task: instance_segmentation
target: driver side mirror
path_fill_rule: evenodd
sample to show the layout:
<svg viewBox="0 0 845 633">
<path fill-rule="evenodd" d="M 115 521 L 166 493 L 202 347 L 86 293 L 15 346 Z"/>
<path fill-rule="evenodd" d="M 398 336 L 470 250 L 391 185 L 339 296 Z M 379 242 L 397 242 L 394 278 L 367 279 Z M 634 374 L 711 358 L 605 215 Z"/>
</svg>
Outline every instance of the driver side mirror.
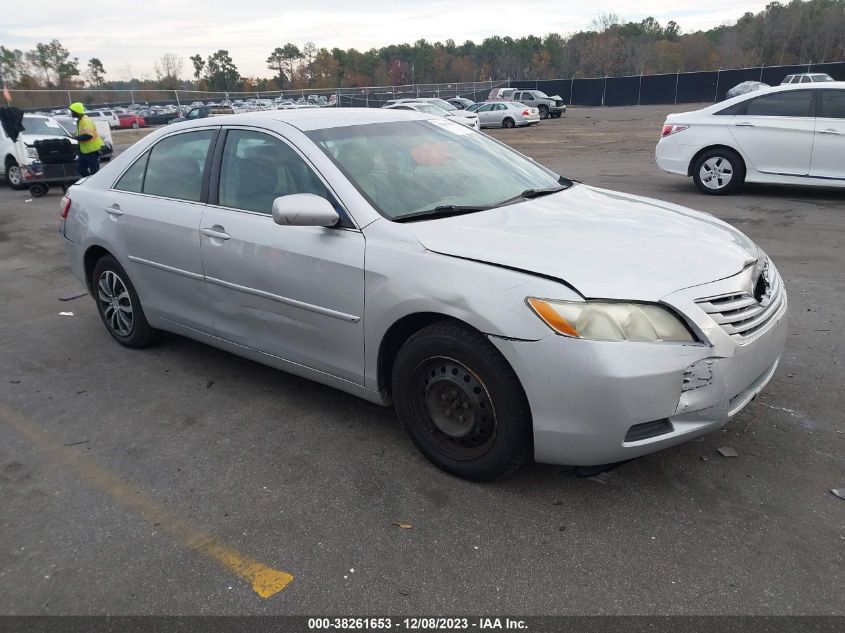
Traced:
<svg viewBox="0 0 845 633">
<path fill-rule="evenodd" d="M 272 216 L 275 223 L 284 226 L 314 226 L 331 227 L 336 225 L 339 220 L 339 215 L 330 202 L 325 198 L 309 193 L 282 196 L 275 199 L 272 206 Z"/>
</svg>

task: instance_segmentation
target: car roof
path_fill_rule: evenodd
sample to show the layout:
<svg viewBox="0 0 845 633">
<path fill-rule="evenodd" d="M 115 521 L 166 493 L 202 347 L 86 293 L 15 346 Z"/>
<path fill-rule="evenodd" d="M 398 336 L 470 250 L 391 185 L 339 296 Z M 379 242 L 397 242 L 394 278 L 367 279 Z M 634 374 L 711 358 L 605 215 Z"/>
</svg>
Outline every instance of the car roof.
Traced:
<svg viewBox="0 0 845 633">
<path fill-rule="evenodd" d="M 432 120 L 438 117 L 413 110 L 405 110 L 390 108 L 311 108 L 249 112 L 218 116 L 213 117 L 213 125 L 250 125 L 265 126 L 270 122 L 279 122 L 287 124 L 304 132 L 339 127 L 410 120 Z M 203 127 L 209 125 L 209 119 L 199 119 L 194 121 L 175 124 L 184 129 L 191 127 Z"/>
</svg>

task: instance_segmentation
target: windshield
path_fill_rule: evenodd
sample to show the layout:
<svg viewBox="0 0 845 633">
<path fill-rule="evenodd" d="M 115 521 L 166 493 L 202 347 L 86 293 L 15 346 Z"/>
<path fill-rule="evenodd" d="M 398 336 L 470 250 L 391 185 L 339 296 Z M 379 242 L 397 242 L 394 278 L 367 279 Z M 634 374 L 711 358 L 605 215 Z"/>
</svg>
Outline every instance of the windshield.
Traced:
<svg viewBox="0 0 845 633">
<path fill-rule="evenodd" d="M 825 74 L 817 74 L 812 76 L 813 81 L 818 82 L 829 81 L 833 81 L 833 80 L 829 75 Z"/>
<path fill-rule="evenodd" d="M 413 108 L 417 109 L 418 111 L 442 117 L 448 116 L 448 112 L 438 106 L 427 103 L 422 103 L 418 104 L 413 104 Z"/>
<path fill-rule="evenodd" d="M 534 94 L 536 98 L 544 99 L 548 99 L 549 98 L 544 92 L 540 91 L 534 91 Z"/>
<path fill-rule="evenodd" d="M 43 117 L 23 116 L 23 126 L 26 134 L 37 135 L 65 136 L 65 131 L 59 123 L 52 119 Z"/>
<path fill-rule="evenodd" d="M 442 99 L 436 98 L 426 99 L 427 103 L 433 104 L 445 110 L 450 111 L 457 110 L 457 108 L 452 104 Z"/>
<path fill-rule="evenodd" d="M 522 200 L 517 198 L 528 190 L 557 190 L 570 183 L 504 145 L 449 119 L 402 121 L 339 127 L 311 131 L 306 134 L 342 170 L 352 183 L 382 215 L 390 219 L 445 207 L 471 207 L 476 210 Z"/>
</svg>

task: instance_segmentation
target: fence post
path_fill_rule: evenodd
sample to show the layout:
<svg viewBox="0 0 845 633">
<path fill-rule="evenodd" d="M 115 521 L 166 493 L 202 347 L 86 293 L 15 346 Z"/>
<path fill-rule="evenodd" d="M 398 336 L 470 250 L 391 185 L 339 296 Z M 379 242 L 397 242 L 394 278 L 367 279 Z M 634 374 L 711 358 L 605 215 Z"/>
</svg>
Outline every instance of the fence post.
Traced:
<svg viewBox="0 0 845 633">
<path fill-rule="evenodd" d="M 641 103 L 641 99 L 642 81 L 642 72 L 639 77 L 639 81 L 638 96 L 637 106 L 639 107 Z"/>
<path fill-rule="evenodd" d="M 603 89 L 601 102 L 601 106 L 605 108 L 606 102 L 606 93 L 607 75 L 606 75 L 603 80 Z"/>
<path fill-rule="evenodd" d="M 575 76 L 573 75 L 571 79 L 570 92 L 570 101 L 569 105 L 571 106 L 573 104 L 574 92 L 574 84 Z"/>
<path fill-rule="evenodd" d="M 180 116 L 181 114 L 181 106 L 180 101 L 178 95 L 178 90 L 174 90 L 174 94 L 177 105 L 177 106 L 180 110 Z"/>
<path fill-rule="evenodd" d="M 720 79 L 721 68 L 719 68 L 717 72 L 717 78 L 715 91 L 714 98 L 714 103 L 718 101 L 718 95 Z"/>
<path fill-rule="evenodd" d="M 761 66 L 760 71 L 760 75 L 759 80 L 762 84 L 763 73 L 765 66 L 764 62 Z"/>
<path fill-rule="evenodd" d="M 134 94 L 134 90 L 130 89 L 130 96 L 131 100 L 130 105 L 134 104 L 135 103 Z"/>
<path fill-rule="evenodd" d="M 69 104 L 72 102 L 71 99 L 71 94 L 70 90 L 67 90 L 68 105 Z"/>
<path fill-rule="evenodd" d="M 676 77 L 675 94 L 675 98 L 674 103 L 677 104 L 678 94 L 678 90 L 679 74 L 680 70 L 679 68 L 676 72 Z"/>
</svg>

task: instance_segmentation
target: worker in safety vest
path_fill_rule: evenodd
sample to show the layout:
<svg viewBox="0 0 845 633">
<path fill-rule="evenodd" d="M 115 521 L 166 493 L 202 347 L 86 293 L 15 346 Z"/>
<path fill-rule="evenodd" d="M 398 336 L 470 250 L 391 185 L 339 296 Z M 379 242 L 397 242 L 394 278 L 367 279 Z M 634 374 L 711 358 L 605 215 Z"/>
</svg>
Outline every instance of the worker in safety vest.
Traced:
<svg viewBox="0 0 845 633">
<path fill-rule="evenodd" d="M 72 117 L 76 119 L 77 127 L 75 139 L 78 143 L 78 153 L 77 166 L 80 176 L 88 176 L 97 172 L 99 168 L 99 150 L 105 145 L 97 130 L 94 121 L 86 115 L 84 105 L 78 101 L 69 106 Z"/>
</svg>

